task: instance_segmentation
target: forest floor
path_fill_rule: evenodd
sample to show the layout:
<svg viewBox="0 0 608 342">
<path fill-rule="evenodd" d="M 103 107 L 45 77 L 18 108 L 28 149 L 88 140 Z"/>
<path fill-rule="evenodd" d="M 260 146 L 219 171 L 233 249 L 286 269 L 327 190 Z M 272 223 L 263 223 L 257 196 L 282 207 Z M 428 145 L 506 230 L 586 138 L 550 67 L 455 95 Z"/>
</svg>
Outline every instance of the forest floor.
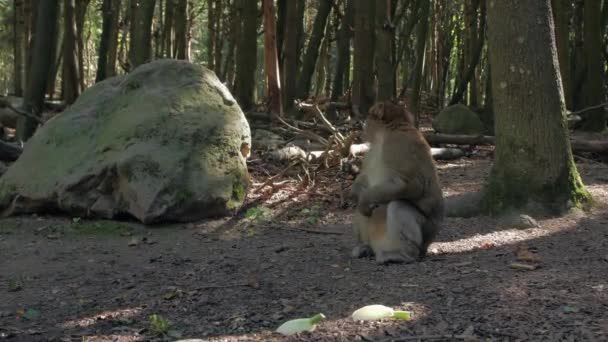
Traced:
<svg viewBox="0 0 608 342">
<path fill-rule="evenodd" d="M 347 189 L 349 181 L 329 177 L 308 191 L 300 191 L 290 182 L 273 194 L 253 196 L 241 214 L 233 218 L 196 223 L 145 227 L 131 222 L 93 221 L 56 217 L 20 217 L 0 220 L 0 340 L 14 341 L 143 341 L 200 338 L 206 341 L 261 341 L 284 340 L 272 331 L 286 320 L 323 313 L 328 317 L 312 332 L 289 338 L 294 341 L 456 341 L 465 340 L 504 341 L 608 341 L 608 165 L 579 158 L 578 168 L 598 205 L 589 213 L 572 213 L 562 218 L 539 218 L 540 227 L 522 230 L 503 228 L 495 218 L 448 218 L 428 257 L 422 262 L 404 265 L 378 266 L 370 259 L 352 259 L 349 254 L 354 242 L 350 228 L 352 209 L 341 206 L 341 189 Z M 480 189 L 491 165 L 489 158 L 475 157 L 437 163 L 446 197 Z M 412 321 L 355 322 L 349 317 L 356 308 L 376 303 L 414 312 Z M 511 268 L 517 260 L 538 266 L 534 270 Z M 160 317 L 153 324 L 150 315 Z"/>
</svg>

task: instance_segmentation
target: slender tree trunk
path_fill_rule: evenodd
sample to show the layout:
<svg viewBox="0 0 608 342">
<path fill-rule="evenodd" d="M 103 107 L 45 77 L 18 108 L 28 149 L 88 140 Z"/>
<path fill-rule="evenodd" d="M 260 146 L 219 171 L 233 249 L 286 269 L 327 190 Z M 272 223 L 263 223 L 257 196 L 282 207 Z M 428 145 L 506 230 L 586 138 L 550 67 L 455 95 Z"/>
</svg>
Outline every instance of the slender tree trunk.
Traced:
<svg viewBox="0 0 608 342">
<path fill-rule="evenodd" d="M 151 43 L 152 37 L 151 33 L 153 16 L 155 7 L 155 0 L 142 0 L 135 12 L 132 33 L 129 55 L 131 70 L 140 65 L 150 61 L 152 57 L 152 48 Z"/>
<path fill-rule="evenodd" d="M 409 100 L 409 108 L 416 118 L 416 124 L 417 126 L 420 118 L 420 98 L 422 83 L 422 74 L 424 63 L 424 55 L 427 38 L 429 13 L 430 11 L 430 0 L 422 0 L 421 4 L 420 17 L 418 24 L 416 42 L 416 61 L 413 72 L 412 92 L 411 97 Z"/>
<path fill-rule="evenodd" d="M 79 76 L 79 81 L 80 93 L 86 88 L 86 82 L 85 55 L 85 48 L 84 39 L 83 35 L 87 9 L 90 2 L 90 0 L 77 0 L 75 4 L 76 41 L 77 43 L 77 56 Z"/>
<path fill-rule="evenodd" d="M 374 20 L 374 2 L 363 0 L 355 0 L 355 23 L 354 46 L 354 61 L 352 99 L 355 114 L 365 115 L 375 100 L 374 81 Z"/>
<path fill-rule="evenodd" d="M 571 62 L 570 66 L 572 102 L 572 108 L 576 110 L 581 109 L 584 104 L 583 95 L 583 85 L 586 74 L 586 64 L 584 50 L 584 44 L 583 40 L 584 36 L 583 25 L 584 18 L 583 9 L 583 0 L 576 0 L 574 3 L 572 23 L 573 39 Z"/>
<path fill-rule="evenodd" d="M 178 59 L 187 60 L 188 58 L 188 4 L 187 0 L 177 0 L 177 5 L 175 9 L 175 45 L 176 53 L 173 55 Z"/>
<path fill-rule="evenodd" d="M 215 17 L 215 33 L 214 37 L 216 41 L 215 40 L 214 47 L 215 45 L 214 56 L 215 60 L 214 64 L 216 68 L 216 72 L 219 73 L 222 71 L 220 69 L 222 64 L 223 46 L 223 42 L 224 42 L 222 33 L 223 19 L 224 13 L 222 0 L 216 0 Z"/>
<path fill-rule="evenodd" d="M 76 18 L 76 0 L 64 0 L 64 28 L 63 51 L 63 98 L 67 104 L 71 104 L 76 100 L 80 93 L 79 79 L 80 75 L 78 67 L 77 31 Z"/>
<path fill-rule="evenodd" d="M 288 0 L 285 4 L 284 22 L 287 24 L 284 30 L 283 40 L 283 71 L 282 76 L 284 101 L 283 101 L 285 112 L 289 113 L 293 108 L 296 97 L 298 70 L 298 54 L 297 56 L 298 42 L 297 25 L 293 25 L 296 23 L 298 16 L 298 2 L 303 0 Z"/>
<path fill-rule="evenodd" d="M 254 99 L 255 81 L 255 74 L 257 66 L 257 36 L 258 22 L 257 20 L 258 14 L 258 0 L 237 0 L 239 16 L 242 20 L 241 33 L 238 37 L 236 56 L 237 57 L 235 83 L 235 94 L 238 102 L 243 110 L 248 110 L 252 108 Z"/>
<path fill-rule="evenodd" d="M 318 10 L 313 25 L 312 31 L 302 63 L 302 69 L 299 78 L 297 96 L 300 98 L 306 98 L 310 92 L 312 76 L 313 76 L 319 53 L 319 51 L 325 32 L 328 18 L 331 11 L 333 0 L 320 0 Z"/>
<path fill-rule="evenodd" d="M 263 0 L 264 35 L 265 65 L 267 81 L 268 95 L 270 106 L 270 112 L 273 117 L 279 116 L 283 116 L 283 112 L 281 94 L 280 77 L 279 72 L 276 39 L 276 21 L 274 4 L 274 0 Z"/>
<path fill-rule="evenodd" d="M 344 16 L 343 16 L 341 21 L 337 39 L 337 58 L 332 90 L 332 95 L 331 97 L 332 101 L 336 101 L 344 92 L 344 87 L 349 85 L 344 83 L 346 76 L 349 72 L 349 63 L 351 56 L 350 51 L 351 41 L 353 33 L 352 34 L 354 7 L 354 0 L 347 0 Z"/>
<path fill-rule="evenodd" d="M 287 10 L 287 6 L 293 6 L 292 2 L 296 3 L 304 0 L 277 0 L 277 53 L 279 61 L 280 70 L 283 70 L 283 62 L 284 58 L 283 54 L 283 50 L 285 43 L 285 38 L 286 30 L 289 29 L 289 26 L 294 26 L 293 30 L 297 31 L 297 26 L 293 24 L 297 21 L 292 21 L 286 20 Z"/>
<path fill-rule="evenodd" d="M 216 40 L 215 35 L 217 34 L 215 30 L 215 10 L 214 6 L 217 2 L 213 0 L 207 0 L 207 28 L 208 32 L 207 49 L 207 64 L 210 70 L 215 70 L 215 53 L 216 45 L 215 47 Z"/>
<path fill-rule="evenodd" d="M 603 78 L 604 70 L 602 51 L 602 37 L 600 25 L 601 21 L 601 2 L 596 0 L 585 0 L 584 5 L 584 54 L 586 63 L 586 75 L 583 87 L 583 107 L 591 107 L 605 102 Z M 587 131 L 603 132 L 606 128 L 606 111 L 604 106 L 596 109 L 587 111 L 582 114 L 583 118 L 581 129 Z"/>
<path fill-rule="evenodd" d="M 570 67 L 569 56 L 570 56 L 569 47 L 569 18 L 571 9 L 571 0 L 552 0 L 552 7 L 555 25 L 555 32 L 559 65 L 562 83 L 562 86 L 565 98 L 566 106 L 568 109 L 572 109 L 572 99 Z"/>
<path fill-rule="evenodd" d="M 24 0 L 14 0 L 14 23 L 14 40 L 13 44 L 14 50 L 14 94 L 19 97 L 23 96 L 24 67 L 25 47 L 25 41 L 24 4 Z"/>
<path fill-rule="evenodd" d="M 162 34 L 163 48 L 163 53 L 166 58 L 170 58 L 174 57 L 173 52 L 173 46 L 174 38 L 173 36 L 174 32 L 174 28 L 176 25 L 174 18 L 174 13 L 177 0 L 166 0 L 165 8 L 165 12 L 164 25 Z"/>
<path fill-rule="evenodd" d="M 36 30 L 36 39 L 32 56 L 31 71 L 26 90 L 23 105 L 25 111 L 34 115 L 40 117 L 43 109 L 44 97 L 54 58 L 57 31 L 58 27 L 57 22 L 59 9 L 58 2 L 54 1 L 41 1 L 39 11 L 45 14 L 37 17 Z M 17 132 L 19 140 L 24 141 L 28 140 L 33 134 L 37 126 L 37 122 L 27 117 L 22 116 L 18 118 Z"/>
<path fill-rule="evenodd" d="M 495 159 L 482 203 L 486 212 L 500 214 L 510 210 L 535 211 L 545 209 L 553 213 L 561 213 L 572 205 L 581 206 L 591 199 L 583 184 L 574 163 L 565 118 L 565 105 L 561 88 L 555 41 L 552 30 L 553 25 L 550 8 L 550 0 L 528 1 L 524 7 L 519 0 L 492 1 L 488 8 L 488 28 L 493 87 L 496 116 L 496 150 Z M 535 84 L 531 89 L 528 84 Z M 517 72 L 512 71 L 513 66 Z"/>
<path fill-rule="evenodd" d="M 475 71 L 480 62 L 484 43 L 484 37 L 483 33 L 485 30 L 485 4 L 481 5 L 480 22 L 480 26 L 479 30 L 481 34 L 478 38 L 473 39 L 474 46 L 469 59 L 469 64 L 452 98 L 449 103 L 449 105 L 454 105 L 462 100 L 467 88 L 467 85 L 475 79 Z M 477 107 L 478 103 L 477 98 L 472 94 L 477 94 L 476 85 L 471 84 L 471 106 Z"/>
<path fill-rule="evenodd" d="M 99 52 L 97 68 L 96 82 L 99 82 L 111 76 L 115 75 L 116 71 L 115 66 L 118 35 L 118 23 L 120 7 L 120 0 L 104 0 L 102 6 L 102 14 L 103 18 L 102 29 L 102 33 L 100 39 Z"/>
<path fill-rule="evenodd" d="M 222 70 L 222 78 L 225 82 L 228 85 L 229 89 L 233 89 L 234 82 L 235 62 L 235 52 L 238 39 L 241 33 L 240 26 L 240 22 L 242 19 L 238 13 L 237 4 L 238 0 L 233 0 L 230 7 L 230 18 L 229 22 L 230 28 L 228 47 L 228 52 Z"/>
<path fill-rule="evenodd" d="M 375 39 L 376 55 L 375 59 L 378 78 L 378 82 L 377 101 L 382 101 L 390 99 L 395 96 L 394 69 L 392 58 L 393 54 L 394 27 L 392 23 L 391 12 L 391 0 L 375 1 Z"/>
</svg>

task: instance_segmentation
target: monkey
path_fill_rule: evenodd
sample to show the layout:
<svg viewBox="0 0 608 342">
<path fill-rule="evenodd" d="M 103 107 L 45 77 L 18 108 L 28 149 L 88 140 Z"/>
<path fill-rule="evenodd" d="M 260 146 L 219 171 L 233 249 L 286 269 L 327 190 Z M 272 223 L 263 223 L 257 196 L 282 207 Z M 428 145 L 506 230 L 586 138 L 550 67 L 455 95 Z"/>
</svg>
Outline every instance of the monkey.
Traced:
<svg viewBox="0 0 608 342">
<path fill-rule="evenodd" d="M 378 102 L 370 108 L 364 135 L 372 144 L 364 159 L 360 173 L 355 180 L 351 188 L 350 197 L 357 200 L 357 208 L 353 221 L 353 227 L 357 243 L 352 253 L 354 257 L 375 256 L 377 262 L 383 264 L 393 262 L 411 262 L 425 257 L 429 246 L 439 230 L 445 211 L 444 199 L 429 145 L 415 126 L 414 119 L 404 106 L 390 101 Z"/>
</svg>

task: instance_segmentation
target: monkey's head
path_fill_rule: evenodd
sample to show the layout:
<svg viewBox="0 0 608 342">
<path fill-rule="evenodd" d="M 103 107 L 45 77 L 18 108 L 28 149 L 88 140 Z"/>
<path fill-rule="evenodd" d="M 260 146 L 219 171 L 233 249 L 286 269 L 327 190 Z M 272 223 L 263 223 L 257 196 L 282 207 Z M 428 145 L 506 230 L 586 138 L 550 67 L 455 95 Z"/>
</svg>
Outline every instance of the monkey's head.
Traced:
<svg viewBox="0 0 608 342">
<path fill-rule="evenodd" d="M 383 101 L 375 104 L 369 109 L 366 128 L 365 131 L 365 135 L 369 140 L 373 139 L 374 134 L 385 130 L 400 129 L 407 127 L 415 127 L 415 120 L 413 116 L 406 108 L 405 104 L 392 101 Z"/>
</svg>

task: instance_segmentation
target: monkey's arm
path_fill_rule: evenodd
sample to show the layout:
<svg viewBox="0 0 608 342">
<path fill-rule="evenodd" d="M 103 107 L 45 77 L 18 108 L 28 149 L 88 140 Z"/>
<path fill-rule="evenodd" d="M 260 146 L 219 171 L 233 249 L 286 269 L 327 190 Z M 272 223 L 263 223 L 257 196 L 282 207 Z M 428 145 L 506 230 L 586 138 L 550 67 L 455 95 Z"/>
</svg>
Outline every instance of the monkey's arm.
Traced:
<svg viewBox="0 0 608 342">
<path fill-rule="evenodd" d="M 389 181 L 375 185 L 364 190 L 359 197 L 358 209 L 364 216 L 370 216 L 375 205 L 386 204 L 394 200 L 406 200 L 413 201 L 422 197 L 424 193 L 424 180 L 420 177 L 415 177 L 406 181 L 405 181 L 399 177 L 394 177 Z"/>
<path fill-rule="evenodd" d="M 363 175 L 365 174 L 360 174 L 355 180 L 352 185 L 349 194 L 349 198 L 353 199 L 358 201 L 362 192 L 368 187 L 367 176 Z"/>
</svg>

